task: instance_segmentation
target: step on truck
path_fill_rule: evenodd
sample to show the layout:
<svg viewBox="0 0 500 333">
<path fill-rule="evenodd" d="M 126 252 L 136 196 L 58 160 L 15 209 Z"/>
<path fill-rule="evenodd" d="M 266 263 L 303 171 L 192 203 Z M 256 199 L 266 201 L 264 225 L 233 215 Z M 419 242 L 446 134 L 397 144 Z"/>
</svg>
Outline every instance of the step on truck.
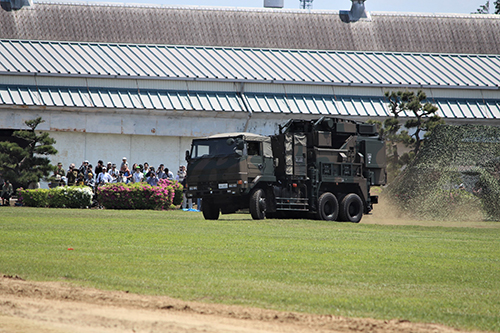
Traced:
<svg viewBox="0 0 500 333">
<path fill-rule="evenodd" d="M 386 181 L 386 155 L 385 144 L 379 136 L 375 125 L 344 119 L 329 117 L 324 117 L 314 120 L 290 120 L 284 125 L 279 127 L 279 133 L 270 137 L 249 133 L 226 133 L 193 140 L 190 152 L 186 150 L 187 170 L 186 194 L 188 198 L 202 198 L 202 210 L 204 218 L 210 220 L 218 220 L 220 213 L 229 214 L 248 209 L 253 219 L 276 218 L 315 218 L 321 220 L 359 222 L 364 214 L 368 214 L 378 201 L 378 196 L 370 195 L 370 187 L 384 185 Z"/>
</svg>

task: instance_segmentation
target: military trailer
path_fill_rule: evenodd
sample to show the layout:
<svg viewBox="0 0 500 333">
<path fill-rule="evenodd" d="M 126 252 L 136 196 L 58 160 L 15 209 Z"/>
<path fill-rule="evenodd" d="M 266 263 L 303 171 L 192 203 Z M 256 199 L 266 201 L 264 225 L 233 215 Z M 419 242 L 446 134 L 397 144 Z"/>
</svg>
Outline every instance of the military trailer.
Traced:
<svg viewBox="0 0 500 333">
<path fill-rule="evenodd" d="M 370 187 L 386 184 L 386 167 L 385 144 L 378 135 L 375 125 L 357 122 L 351 120 L 329 117 L 323 117 L 316 120 L 290 120 L 283 126 L 279 126 L 279 135 L 265 136 L 248 133 L 226 133 L 193 140 L 191 150 L 186 152 L 187 168 L 187 198 L 202 198 L 202 211 L 205 219 L 214 220 L 218 219 L 220 213 L 228 214 L 247 209 L 255 220 L 274 217 L 293 218 L 316 218 L 321 220 L 359 222 L 364 214 L 369 213 L 378 201 L 378 197 L 370 194 Z"/>
</svg>

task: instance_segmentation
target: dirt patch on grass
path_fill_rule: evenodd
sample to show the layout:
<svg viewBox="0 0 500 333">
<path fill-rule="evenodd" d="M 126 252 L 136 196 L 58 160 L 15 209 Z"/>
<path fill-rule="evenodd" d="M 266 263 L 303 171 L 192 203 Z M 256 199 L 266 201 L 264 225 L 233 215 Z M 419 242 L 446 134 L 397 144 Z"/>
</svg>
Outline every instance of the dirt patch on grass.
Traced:
<svg viewBox="0 0 500 333">
<path fill-rule="evenodd" d="M 2 276 L 0 280 L 0 332 L 47 333 L 136 332 L 285 332 L 417 332 L 449 333 L 460 331 L 444 326 L 431 324 L 413 323 L 402 320 L 385 321 L 369 319 L 346 318 L 329 315 L 316 315 L 223 305 L 183 301 L 163 296 L 146 296 L 114 291 L 105 291 L 79 287 L 64 283 L 54 282 L 37 282 L 25 281 L 18 277 Z"/>
<path fill-rule="evenodd" d="M 452 218 L 444 220 L 423 220 L 411 219 L 406 216 L 407 214 L 398 207 L 388 202 L 387 199 L 382 196 L 378 204 L 375 204 L 371 214 L 363 216 L 361 223 L 367 224 L 390 225 L 404 225 L 427 226 L 454 227 L 490 228 L 500 228 L 500 222 L 494 221 L 485 221 L 478 215 L 474 215 L 475 218 L 459 220 L 453 219 Z"/>
</svg>

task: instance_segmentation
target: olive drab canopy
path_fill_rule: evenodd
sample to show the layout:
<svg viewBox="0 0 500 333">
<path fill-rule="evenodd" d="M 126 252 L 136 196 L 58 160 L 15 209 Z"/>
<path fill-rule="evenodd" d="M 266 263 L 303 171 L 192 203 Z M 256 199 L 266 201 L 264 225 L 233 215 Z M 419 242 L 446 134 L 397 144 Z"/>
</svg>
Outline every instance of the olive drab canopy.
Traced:
<svg viewBox="0 0 500 333">
<path fill-rule="evenodd" d="M 226 133 L 213 135 L 208 137 L 208 139 L 223 138 L 234 138 L 239 137 L 243 138 L 246 142 L 263 142 L 263 148 L 262 152 L 264 157 L 272 158 L 273 156 L 271 141 L 270 137 L 268 137 L 256 134 L 243 132 L 238 132 L 234 133 Z"/>
</svg>

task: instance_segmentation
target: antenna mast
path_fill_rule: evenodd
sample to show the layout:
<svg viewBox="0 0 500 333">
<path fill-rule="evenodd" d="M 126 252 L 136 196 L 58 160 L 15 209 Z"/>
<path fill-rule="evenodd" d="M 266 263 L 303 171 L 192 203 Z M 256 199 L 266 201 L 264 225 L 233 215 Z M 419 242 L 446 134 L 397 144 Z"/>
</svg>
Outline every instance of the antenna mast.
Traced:
<svg viewBox="0 0 500 333">
<path fill-rule="evenodd" d="M 313 0 L 300 0 L 300 8 L 303 9 L 312 9 L 312 4 Z"/>
</svg>

